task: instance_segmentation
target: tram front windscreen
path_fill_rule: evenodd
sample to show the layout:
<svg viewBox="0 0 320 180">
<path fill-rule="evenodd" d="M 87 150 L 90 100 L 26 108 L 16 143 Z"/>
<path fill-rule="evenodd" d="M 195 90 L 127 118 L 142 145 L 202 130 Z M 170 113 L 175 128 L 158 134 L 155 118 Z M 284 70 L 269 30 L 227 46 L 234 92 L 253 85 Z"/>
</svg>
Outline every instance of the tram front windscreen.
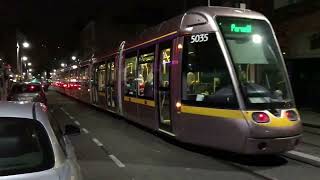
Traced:
<svg viewBox="0 0 320 180">
<path fill-rule="evenodd" d="M 282 60 L 281 55 L 272 31 L 267 21 L 250 19 L 229 17 L 217 17 L 217 21 L 225 41 L 235 69 L 247 107 L 256 109 L 275 108 L 289 108 L 293 107 L 293 99 L 283 61 Z"/>
</svg>

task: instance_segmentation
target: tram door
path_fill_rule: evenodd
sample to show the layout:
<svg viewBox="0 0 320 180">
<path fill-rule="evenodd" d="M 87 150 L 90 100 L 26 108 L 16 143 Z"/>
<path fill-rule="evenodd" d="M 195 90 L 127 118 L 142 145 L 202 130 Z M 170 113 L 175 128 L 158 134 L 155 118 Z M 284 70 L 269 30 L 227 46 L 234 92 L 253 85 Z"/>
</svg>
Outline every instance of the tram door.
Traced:
<svg viewBox="0 0 320 180">
<path fill-rule="evenodd" d="M 159 83 L 157 83 L 158 85 L 158 104 L 160 117 L 159 118 L 160 122 L 159 123 L 159 128 L 166 131 L 171 132 L 172 132 L 172 126 L 170 104 L 171 104 L 170 89 L 170 82 L 171 60 L 171 55 L 172 51 L 171 47 L 172 43 L 171 41 L 167 43 L 160 44 L 159 49 L 159 70 L 158 79 Z"/>
<path fill-rule="evenodd" d="M 107 69 L 106 90 L 106 103 L 107 109 L 112 111 L 116 111 L 116 102 L 115 104 L 117 97 L 115 91 L 115 69 L 114 58 L 110 61 L 108 61 L 106 65 L 107 65 L 106 69 Z"/>
</svg>

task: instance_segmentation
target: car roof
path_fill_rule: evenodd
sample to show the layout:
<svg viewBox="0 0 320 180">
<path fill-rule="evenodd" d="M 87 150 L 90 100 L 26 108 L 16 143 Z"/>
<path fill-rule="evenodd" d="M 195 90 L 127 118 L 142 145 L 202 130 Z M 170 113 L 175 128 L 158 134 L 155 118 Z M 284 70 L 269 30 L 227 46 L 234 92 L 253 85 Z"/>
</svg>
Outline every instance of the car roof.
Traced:
<svg viewBox="0 0 320 180">
<path fill-rule="evenodd" d="M 35 119 L 34 116 L 36 105 L 36 103 L 27 102 L 21 101 L 0 101 L 0 118 L 3 117 L 15 117 L 20 118 Z"/>
<path fill-rule="evenodd" d="M 15 101 L 0 101 L 0 118 L 10 117 L 13 118 L 25 118 L 27 122 L 28 120 L 30 121 L 34 120 L 40 122 L 43 126 L 47 133 L 49 138 L 50 138 L 51 144 L 54 152 L 55 162 L 55 166 L 60 166 L 64 161 L 65 157 L 57 140 L 52 129 L 52 127 L 48 118 L 47 113 L 46 107 L 42 104 L 38 102 L 32 102 L 34 103 L 19 101 L 21 102 Z"/>
</svg>

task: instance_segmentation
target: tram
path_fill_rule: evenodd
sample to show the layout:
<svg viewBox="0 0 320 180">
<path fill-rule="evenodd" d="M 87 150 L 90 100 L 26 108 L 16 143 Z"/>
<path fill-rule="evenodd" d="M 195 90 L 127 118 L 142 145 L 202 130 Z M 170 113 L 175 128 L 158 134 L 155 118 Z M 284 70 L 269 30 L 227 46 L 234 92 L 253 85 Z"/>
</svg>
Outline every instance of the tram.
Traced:
<svg viewBox="0 0 320 180">
<path fill-rule="evenodd" d="M 117 114 L 129 120 L 173 137 L 180 141 L 193 144 L 244 154 L 274 154 L 292 150 L 300 142 L 302 131 L 301 119 L 296 108 L 283 58 L 273 30 L 267 18 L 259 13 L 246 9 L 242 9 L 222 7 L 197 7 L 186 12 L 146 31 L 132 41 L 124 42 L 111 53 L 98 54 L 76 66 L 60 69 L 56 82 L 57 88 L 60 92 L 100 108 Z"/>
</svg>

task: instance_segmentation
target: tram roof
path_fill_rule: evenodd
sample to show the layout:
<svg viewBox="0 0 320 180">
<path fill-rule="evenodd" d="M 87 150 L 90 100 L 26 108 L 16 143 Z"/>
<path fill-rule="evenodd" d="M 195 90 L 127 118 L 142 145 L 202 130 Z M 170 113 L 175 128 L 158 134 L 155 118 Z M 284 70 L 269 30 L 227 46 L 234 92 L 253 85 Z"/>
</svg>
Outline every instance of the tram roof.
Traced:
<svg viewBox="0 0 320 180">
<path fill-rule="evenodd" d="M 183 32 L 184 28 L 181 23 L 188 23 L 188 21 L 194 21 L 191 19 L 185 20 L 184 17 L 190 14 L 196 14 L 205 17 L 223 16 L 236 17 L 244 18 L 261 19 L 266 20 L 265 16 L 260 13 L 247 9 L 234 8 L 228 7 L 211 6 L 209 7 L 196 7 L 189 10 L 185 13 L 172 18 L 166 21 L 164 21 L 158 25 L 149 28 L 144 31 L 137 36 L 127 41 L 126 42 L 125 49 L 131 48 L 136 46 L 143 42 L 150 41 L 168 35 L 173 34 L 174 31 L 177 34 Z M 118 48 L 117 46 L 113 51 L 105 51 L 102 53 L 98 53 L 95 57 L 99 59 L 103 58 L 115 53 Z M 194 22 L 190 22 L 191 24 Z"/>
</svg>

